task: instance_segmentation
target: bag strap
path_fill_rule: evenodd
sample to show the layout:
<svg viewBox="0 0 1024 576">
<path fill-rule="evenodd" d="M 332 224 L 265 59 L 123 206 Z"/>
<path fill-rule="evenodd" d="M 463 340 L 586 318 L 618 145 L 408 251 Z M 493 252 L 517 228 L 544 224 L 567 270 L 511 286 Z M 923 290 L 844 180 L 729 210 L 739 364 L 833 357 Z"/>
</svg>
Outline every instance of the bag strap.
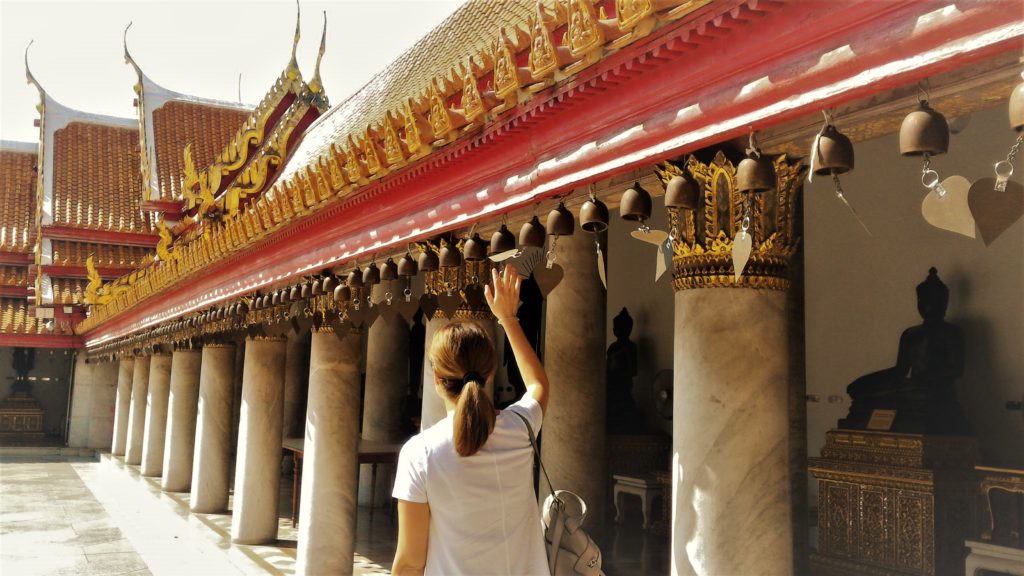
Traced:
<svg viewBox="0 0 1024 576">
<path fill-rule="evenodd" d="M 528 419 L 517 411 L 509 407 L 509 411 L 510 411 L 521 419 L 525 425 L 529 434 L 530 442 L 537 460 L 540 465 L 541 470 L 549 487 L 553 499 L 557 500 L 551 481 L 546 472 L 536 441 L 535 435 L 532 427 Z"/>
<path fill-rule="evenodd" d="M 560 550 L 560 542 L 564 533 L 564 510 L 563 503 L 559 500 L 554 491 L 553 486 L 548 476 L 538 449 L 533 429 L 527 418 L 510 407 L 509 411 L 519 417 L 525 425 L 529 434 L 530 442 L 536 458 L 551 492 L 553 513 L 550 513 L 552 528 L 551 540 L 548 551 L 549 573 L 555 574 L 556 561 Z"/>
</svg>

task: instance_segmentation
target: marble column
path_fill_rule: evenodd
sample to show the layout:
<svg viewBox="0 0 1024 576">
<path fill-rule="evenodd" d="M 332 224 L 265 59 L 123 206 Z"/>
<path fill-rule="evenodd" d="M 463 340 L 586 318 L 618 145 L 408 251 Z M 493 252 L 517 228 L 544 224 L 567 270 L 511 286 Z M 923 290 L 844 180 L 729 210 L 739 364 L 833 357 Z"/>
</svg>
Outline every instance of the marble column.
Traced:
<svg viewBox="0 0 1024 576">
<path fill-rule="evenodd" d="M 281 442 L 286 344 L 284 338 L 246 339 L 235 477 L 231 534 L 233 542 L 239 544 L 260 544 L 276 540 L 278 527 L 278 506 L 280 479 Z"/>
<path fill-rule="evenodd" d="M 497 343 L 496 334 L 497 326 L 493 317 L 488 311 L 470 310 L 461 307 L 455 314 L 454 319 L 447 319 L 440 310 L 436 312 L 434 318 L 426 323 L 423 378 L 423 390 L 421 424 L 421 430 L 425 430 L 437 422 L 446 418 L 447 414 L 443 400 L 437 392 L 429 360 L 429 351 L 433 337 L 440 329 L 454 321 L 469 321 L 477 323 L 490 335 L 492 343 Z M 487 384 L 485 390 L 493 399 L 493 380 Z M 501 367 L 501 350 L 496 348 L 497 361 L 496 365 Z"/>
<path fill-rule="evenodd" d="M 558 243 L 559 259 L 566 262 L 564 280 L 547 296 L 544 344 L 544 364 L 551 385 L 542 430 L 542 457 L 555 489 L 568 489 L 580 495 L 588 504 L 587 530 L 600 535 L 604 527 L 608 482 L 606 448 L 606 377 L 605 373 L 606 291 L 598 275 L 593 236 L 579 232 L 574 235 L 560 238 Z M 550 493 L 542 477 L 539 497 L 541 501 Z"/>
<path fill-rule="evenodd" d="M 170 384 L 172 355 L 165 353 L 155 353 L 151 358 L 146 416 L 145 421 L 144 438 L 140 473 L 144 476 L 158 476 L 162 475 L 163 459 L 167 426 L 167 419 Z"/>
<path fill-rule="evenodd" d="M 208 344 L 203 347 L 200 371 L 199 395 L 193 458 L 190 501 L 190 509 L 197 513 L 218 513 L 227 510 L 229 502 L 233 390 L 236 345 L 232 344 Z"/>
<path fill-rule="evenodd" d="M 446 417 L 446 409 L 443 401 L 436 391 L 433 373 L 429 359 L 429 352 L 433 338 L 440 329 L 452 322 L 444 316 L 439 309 L 432 318 L 426 321 L 423 370 L 422 392 L 421 431 L 425 430 Z"/>
<path fill-rule="evenodd" d="M 113 439 L 111 453 L 117 456 L 124 456 L 127 447 L 129 414 L 131 403 L 132 377 L 135 358 L 127 357 L 118 361 L 118 372 Z"/>
<path fill-rule="evenodd" d="M 170 492 L 188 492 L 191 483 L 201 366 L 201 351 L 194 349 L 178 349 L 173 353 L 171 367 L 170 394 L 167 417 L 167 432 L 165 440 L 163 465 L 162 490 Z"/>
<path fill-rule="evenodd" d="M 353 573 L 353 563 L 358 481 L 357 455 L 359 432 L 361 333 L 352 331 L 341 341 L 329 330 L 312 333 L 309 385 L 306 421 L 296 573 L 309 575 L 326 574 L 349 575 Z"/>
<path fill-rule="evenodd" d="M 396 316 L 391 322 L 378 318 L 367 332 L 366 384 L 364 393 L 361 437 L 369 441 L 389 443 L 399 442 L 403 435 L 402 408 L 409 388 L 409 356 L 410 328 L 400 316 Z M 390 500 L 390 487 L 391 467 L 387 465 L 377 465 L 377 486 L 372 490 L 372 465 L 365 464 L 360 467 L 360 505 L 382 506 Z M 373 300 L 378 301 L 383 300 L 386 289 L 382 284 L 374 285 Z M 375 493 L 377 501 L 370 503 L 371 493 Z"/>
<path fill-rule="evenodd" d="M 125 457 L 126 464 L 133 465 L 139 465 L 142 460 L 143 442 L 151 357 L 147 355 L 136 358 L 133 367 L 131 403 L 128 421 L 128 440 Z"/>
<path fill-rule="evenodd" d="M 672 574 L 686 575 L 757 574 L 782 576 L 793 574 L 789 465 L 788 368 L 786 305 L 785 291 L 749 288 L 691 288 L 675 293 L 675 337 L 673 419 L 673 507 Z"/>
<path fill-rule="evenodd" d="M 69 417 L 68 440 L 68 447 L 92 448 L 105 450 L 111 447 L 117 375 L 117 365 L 110 362 L 89 361 L 83 352 L 75 357 L 73 385 Z"/>
<path fill-rule="evenodd" d="M 304 395 L 308 380 L 310 340 L 310 331 L 306 331 L 296 334 L 292 333 L 287 336 L 287 342 L 285 368 L 283 421 L 282 432 L 283 437 L 302 437 L 305 417 Z"/>
</svg>

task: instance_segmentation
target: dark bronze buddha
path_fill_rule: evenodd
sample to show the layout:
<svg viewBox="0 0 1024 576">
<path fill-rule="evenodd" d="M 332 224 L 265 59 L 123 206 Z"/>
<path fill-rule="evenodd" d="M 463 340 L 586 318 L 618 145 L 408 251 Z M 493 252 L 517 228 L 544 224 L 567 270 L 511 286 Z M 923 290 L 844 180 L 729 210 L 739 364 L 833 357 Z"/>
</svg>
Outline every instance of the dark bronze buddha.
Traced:
<svg viewBox="0 0 1024 576">
<path fill-rule="evenodd" d="M 937 275 L 937 270 L 933 267 L 925 281 L 917 286 L 918 310 L 923 319 L 923 323 L 905 330 L 900 339 L 897 363 L 895 367 L 862 376 L 846 387 L 852 403 L 847 417 L 839 421 L 839 428 L 866 429 L 874 410 L 895 410 L 896 416 L 889 430 L 895 432 L 939 434 L 969 434 L 970 427 L 956 398 L 955 383 L 964 371 L 964 340 L 960 328 L 944 320 L 949 296 L 948 289 Z"/>
<path fill-rule="evenodd" d="M 637 374 L 638 364 L 638 354 L 637 345 L 630 340 L 633 325 L 633 321 L 625 307 L 613 320 L 613 333 L 617 339 L 608 347 L 606 360 L 607 398 L 606 426 L 608 432 L 622 434 L 642 432 L 644 427 L 643 417 L 633 398 L 632 391 L 634 378 Z"/>
</svg>

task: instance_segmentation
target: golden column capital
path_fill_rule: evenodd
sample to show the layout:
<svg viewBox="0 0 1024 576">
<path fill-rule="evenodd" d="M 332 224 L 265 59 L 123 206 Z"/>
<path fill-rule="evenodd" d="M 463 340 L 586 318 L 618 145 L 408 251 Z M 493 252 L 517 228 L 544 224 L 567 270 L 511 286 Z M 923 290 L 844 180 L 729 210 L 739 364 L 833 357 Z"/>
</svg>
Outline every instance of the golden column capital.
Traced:
<svg viewBox="0 0 1024 576">
<path fill-rule="evenodd" d="M 674 232 L 673 251 L 673 286 L 676 291 L 695 288 L 739 287 L 785 290 L 789 287 L 789 265 L 800 239 L 796 222 L 798 197 L 802 192 L 802 180 L 806 170 L 800 161 L 790 162 L 784 155 L 773 158 L 777 181 L 776 190 L 759 194 L 742 193 L 736 188 L 736 165 L 719 149 L 710 163 L 703 163 L 691 155 L 682 163 L 665 162 L 656 170 L 665 186 L 674 177 L 685 173 L 692 177 L 698 186 L 697 205 L 693 210 L 669 208 L 670 223 Z M 741 277 L 737 280 L 734 275 L 733 256 L 734 239 L 741 227 L 748 201 L 752 239 L 751 254 Z"/>
</svg>

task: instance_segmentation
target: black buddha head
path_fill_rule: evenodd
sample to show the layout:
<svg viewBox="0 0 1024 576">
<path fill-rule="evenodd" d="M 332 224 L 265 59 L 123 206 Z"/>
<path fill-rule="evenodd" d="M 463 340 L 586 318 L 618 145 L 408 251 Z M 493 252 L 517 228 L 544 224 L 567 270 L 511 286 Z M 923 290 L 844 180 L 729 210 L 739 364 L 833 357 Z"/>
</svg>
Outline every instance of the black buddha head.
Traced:
<svg viewBox="0 0 1024 576">
<path fill-rule="evenodd" d="M 949 293 L 947 286 L 939 279 L 936 268 L 932 266 L 926 279 L 917 286 L 918 311 L 924 320 L 942 320 L 945 315 L 948 303 Z"/>
<path fill-rule="evenodd" d="M 613 333 L 615 337 L 621 340 L 629 339 L 633 326 L 633 321 L 625 306 L 613 320 Z"/>
</svg>

